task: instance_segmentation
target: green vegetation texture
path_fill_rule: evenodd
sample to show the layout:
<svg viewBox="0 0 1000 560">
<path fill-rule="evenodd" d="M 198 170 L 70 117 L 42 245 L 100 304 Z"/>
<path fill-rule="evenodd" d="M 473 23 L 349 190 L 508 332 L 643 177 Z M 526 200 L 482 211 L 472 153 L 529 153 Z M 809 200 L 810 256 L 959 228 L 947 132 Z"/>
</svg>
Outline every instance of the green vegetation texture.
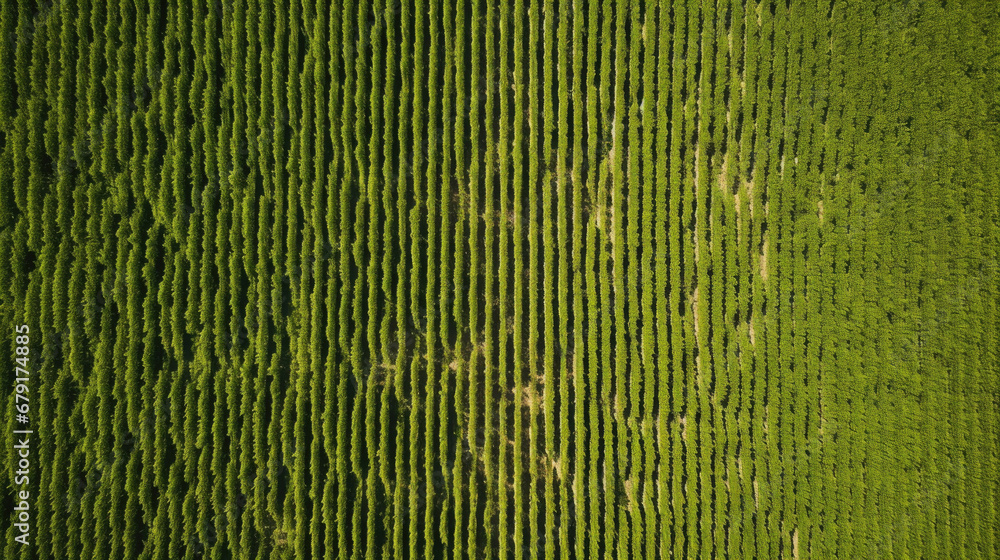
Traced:
<svg viewBox="0 0 1000 560">
<path fill-rule="evenodd" d="M 2 0 L 0 21 L 0 324 L 31 326 L 31 545 L 14 541 L 15 415 L 7 413 L 2 448 L 4 558 L 470 558 L 532 559 L 779 558 L 828 560 L 1000 558 L 1000 340 L 1000 4 L 986 0 L 417 0 L 189 1 Z M 14 334 L 3 367 L 4 387 L 14 385 Z"/>
</svg>

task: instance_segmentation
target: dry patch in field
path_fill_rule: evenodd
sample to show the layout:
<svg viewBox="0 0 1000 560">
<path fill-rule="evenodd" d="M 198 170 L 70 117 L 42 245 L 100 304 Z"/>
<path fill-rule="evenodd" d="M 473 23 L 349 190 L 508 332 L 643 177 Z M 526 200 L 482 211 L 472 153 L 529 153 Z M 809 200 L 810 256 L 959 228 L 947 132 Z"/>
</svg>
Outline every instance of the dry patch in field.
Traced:
<svg viewBox="0 0 1000 560">
<path fill-rule="evenodd" d="M 728 151 L 724 155 L 720 166 L 721 170 L 718 179 L 718 187 L 721 192 L 728 194 L 729 192 L 728 186 L 731 180 L 731 177 L 727 170 L 729 169 L 729 163 L 730 157 Z M 727 123 L 729 119 L 729 115 L 727 112 Z"/>
<path fill-rule="evenodd" d="M 769 245 L 767 240 L 765 240 L 762 245 L 761 254 L 760 252 L 759 261 L 760 275 L 764 281 L 767 281 L 769 277 L 768 272 L 768 259 Z"/>
<path fill-rule="evenodd" d="M 700 294 L 700 286 L 696 286 L 692 295 L 691 300 L 696 345 L 700 346 L 703 339 L 703 335 L 701 327 L 701 315 L 699 310 Z M 700 382 L 702 371 L 703 373 L 702 362 L 702 354 L 700 351 L 695 359 L 695 368 L 697 379 Z"/>
<path fill-rule="evenodd" d="M 527 385 L 521 388 L 521 394 L 522 406 L 529 408 L 535 404 L 537 400 L 536 392 L 534 389 L 533 385 Z"/>
<path fill-rule="evenodd" d="M 753 193 L 755 186 L 754 181 L 750 180 L 750 181 L 743 181 L 743 187 L 746 191 L 746 193 L 750 214 L 751 221 L 754 217 Z"/>
</svg>

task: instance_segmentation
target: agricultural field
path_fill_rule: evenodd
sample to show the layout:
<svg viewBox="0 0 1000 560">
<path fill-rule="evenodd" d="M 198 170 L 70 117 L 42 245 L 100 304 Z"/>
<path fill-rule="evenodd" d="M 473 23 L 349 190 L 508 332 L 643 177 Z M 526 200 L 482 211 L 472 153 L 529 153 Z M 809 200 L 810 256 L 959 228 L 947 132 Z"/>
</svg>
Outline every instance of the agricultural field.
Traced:
<svg viewBox="0 0 1000 560">
<path fill-rule="evenodd" d="M 1000 4 L 986 0 L 391 0 L 262 2 L 258 0 L 4 0 L 0 5 L 0 324 L 5 329 L 2 558 L 251 558 L 432 559 L 1000 559 L 1000 270 Z"/>
</svg>

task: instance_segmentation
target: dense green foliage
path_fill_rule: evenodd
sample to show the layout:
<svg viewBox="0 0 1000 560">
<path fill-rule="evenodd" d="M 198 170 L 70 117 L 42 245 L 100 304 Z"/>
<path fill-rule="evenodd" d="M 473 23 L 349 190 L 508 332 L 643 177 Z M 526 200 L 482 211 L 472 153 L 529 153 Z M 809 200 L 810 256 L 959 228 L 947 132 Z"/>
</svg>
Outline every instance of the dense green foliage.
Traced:
<svg viewBox="0 0 1000 560">
<path fill-rule="evenodd" d="M 32 530 L 29 547 L 15 543 L 11 517 L 4 516 L 4 558 L 817 558 L 997 558 L 1000 554 L 1000 340 L 1000 6 L 977 0 L 660 0 L 533 0 L 224 2 L 9 0 L 0 10 L 0 324 L 31 326 Z M 2 449 L 4 504 L 14 504 L 14 416 L 9 415 Z M 4 361 L 5 386 L 14 386 L 14 351 Z"/>
</svg>

